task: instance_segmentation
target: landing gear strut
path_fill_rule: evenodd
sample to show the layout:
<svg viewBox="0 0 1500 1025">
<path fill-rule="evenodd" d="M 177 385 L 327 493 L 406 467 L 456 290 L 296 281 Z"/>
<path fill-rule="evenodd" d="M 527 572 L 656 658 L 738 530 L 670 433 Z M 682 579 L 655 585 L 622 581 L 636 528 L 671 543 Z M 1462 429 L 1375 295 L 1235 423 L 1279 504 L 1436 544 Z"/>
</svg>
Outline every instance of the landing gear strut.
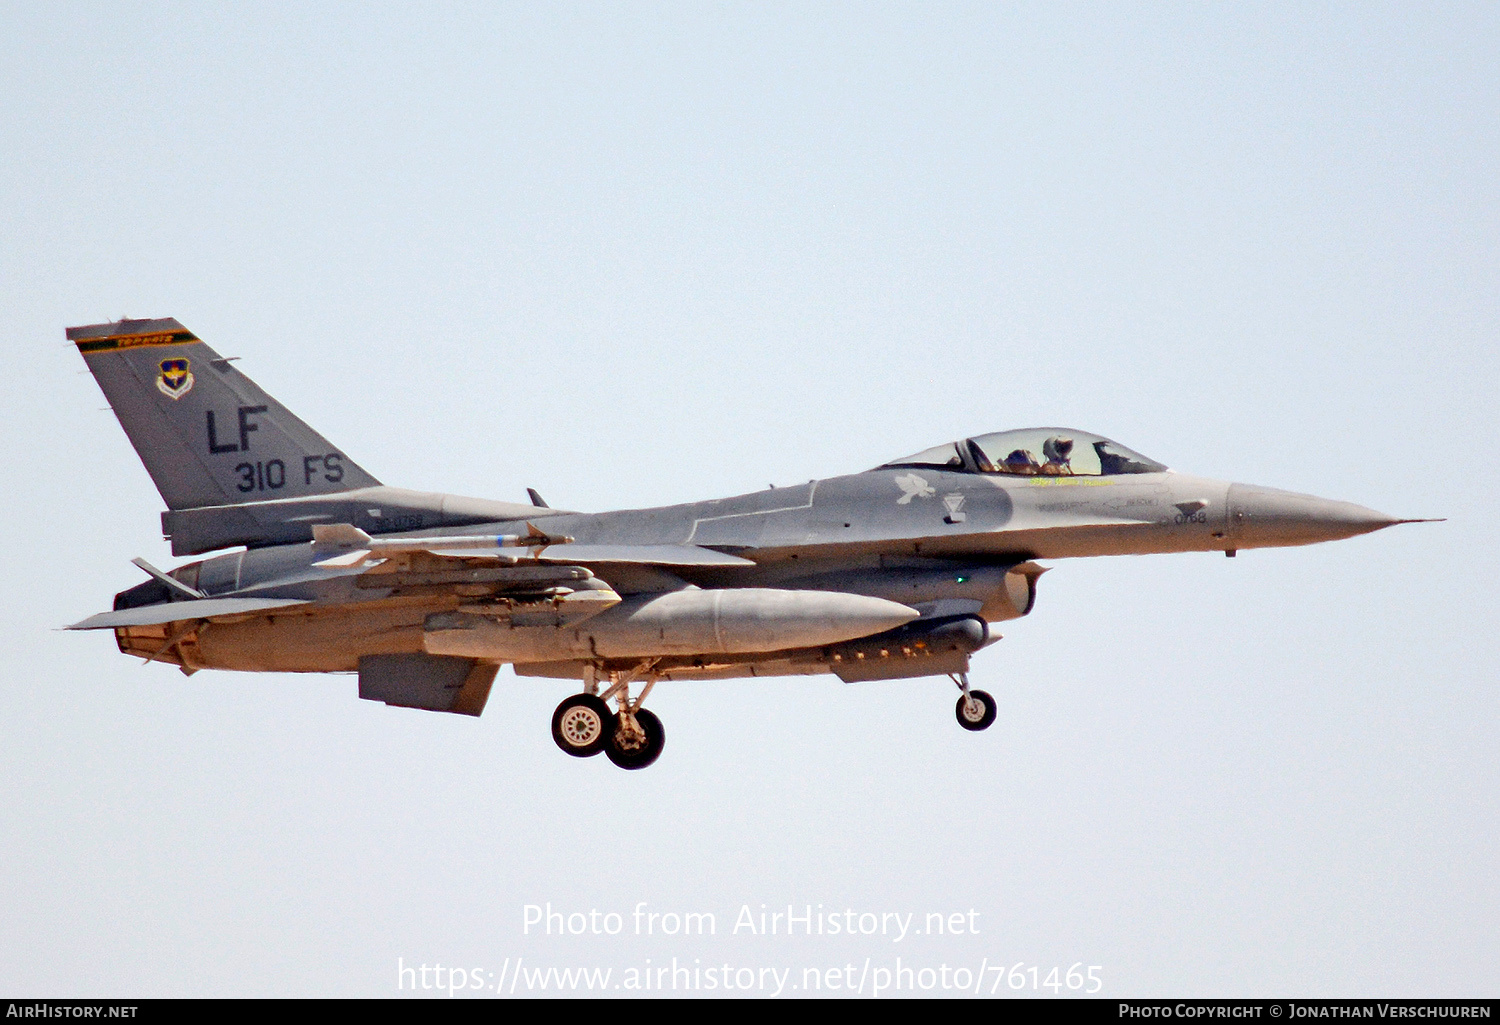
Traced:
<svg viewBox="0 0 1500 1025">
<path fill-rule="evenodd" d="M 658 758 L 664 746 L 665 731 L 659 718 L 641 706 L 655 684 L 655 677 L 651 675 L 637 697 L 632 701 L 628 687 L 636 677 L 653 669 L 658 660 L 652 660 L 623 675 L 610 674 L 614 682 L 600 695 L 596 672 L 591 666 L 586 677 L 586 692 L 564 699 L 553 715 L 553 738 L 562 750 L 577 757 L 588 757 L 603 751 L 613 764 L 628 770 L 645 768 Z M 610 713 L 607 701 L 615 698 L 618 711 Z"/>
<path fill-rule="evenodd" d="M 997 706 L 993 697 L 985 691 L 970 688 L 967 673 L 961 673 L 951 677 L 962 692 L 955 709 L 956 717 L 960 726 L 971 731 L 983 731 L 994 723 L 997 717 Z"/>
</svg>

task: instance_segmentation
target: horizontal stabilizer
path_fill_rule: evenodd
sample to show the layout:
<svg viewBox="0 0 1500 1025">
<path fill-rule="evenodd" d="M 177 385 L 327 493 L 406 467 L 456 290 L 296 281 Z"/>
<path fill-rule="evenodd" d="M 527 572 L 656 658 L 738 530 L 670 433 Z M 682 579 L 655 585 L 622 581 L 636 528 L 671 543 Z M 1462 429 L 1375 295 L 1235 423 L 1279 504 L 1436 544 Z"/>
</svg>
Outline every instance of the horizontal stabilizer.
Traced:
<svg viewBox="0 0 1500 1025">
<path fill-rule="evenodd" d="M 113 629 L 119 627 L 158 625 L 180 621 L 203 619 L 265 611 L 272 609 L 307 604 L 303 599 L 269 598 L 209 598 L 211 599 L 179 601 L 102 613 L 66 627 L 71 630 Z"/>
</svg>

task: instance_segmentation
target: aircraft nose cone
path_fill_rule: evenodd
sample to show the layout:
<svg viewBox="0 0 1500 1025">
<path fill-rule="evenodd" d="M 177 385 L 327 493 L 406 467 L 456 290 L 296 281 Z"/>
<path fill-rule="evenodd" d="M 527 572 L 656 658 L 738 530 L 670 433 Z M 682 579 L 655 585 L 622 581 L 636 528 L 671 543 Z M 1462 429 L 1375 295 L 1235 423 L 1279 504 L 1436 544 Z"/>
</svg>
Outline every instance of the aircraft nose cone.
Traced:
<svg viewBox="0 0 1500 1025">
<path fill-rule="evenodd" d="M 1232 484 L 1228 493 L 1228 532 L 1231 539 L 1244 547 L 1301 545 L 1351 537 L 1381 529 L 1404 521 L 1353 503 L 1325 499 L 1314 496 L 1243 484 Z"/>
</svg>

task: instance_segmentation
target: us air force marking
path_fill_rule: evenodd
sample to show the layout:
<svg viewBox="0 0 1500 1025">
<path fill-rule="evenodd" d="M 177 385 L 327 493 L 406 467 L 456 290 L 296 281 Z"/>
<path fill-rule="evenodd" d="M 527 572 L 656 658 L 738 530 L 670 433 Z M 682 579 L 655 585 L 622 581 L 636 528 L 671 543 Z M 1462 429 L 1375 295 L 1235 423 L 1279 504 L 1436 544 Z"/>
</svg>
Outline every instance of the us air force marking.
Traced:
<svg viewBox="0 0 1500 1025">
<path fill-rule="evenodd" d="M 194 378 L 189 368 L 189 360 L 185 358 L 174 358 L 160 361 L 156 382 L 157 388 L 165 395 L 176 401 L 193 389 Z"/>
</svg>

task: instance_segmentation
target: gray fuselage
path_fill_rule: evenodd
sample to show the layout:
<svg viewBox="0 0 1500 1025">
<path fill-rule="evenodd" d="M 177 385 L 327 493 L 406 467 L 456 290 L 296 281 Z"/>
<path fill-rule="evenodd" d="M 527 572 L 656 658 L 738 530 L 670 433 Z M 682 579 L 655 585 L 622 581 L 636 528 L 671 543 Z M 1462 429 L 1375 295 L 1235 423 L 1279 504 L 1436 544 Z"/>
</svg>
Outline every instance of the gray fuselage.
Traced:
<svg viewBox="0 0 1500 1025">
<path fill-rule="evenodd" d="M 458 533 L 524 533 L 531 522 L 583 545 L 694 545 L 732 553 L 754 563 L 729 567 L 593 566 L 592 573 L 627 601 L 581 626 L 557 622 L 509 628 L 513 646 L 491 653 L 517 663 L 571 662 L 601 650 L 589 641 L 653 597 L 687 588 L 816 591 L 881 598 L 915 608 L 924 617 L 969 612 L 992 623 L 1026 614 L 1035 598 L 1036 559 L 1237 549 L 1302 544 L 1360 534 L 1397 521 L 1358 506 L 1165 471 L 1112 476 L 1016 476 L 899 466 L 722 499 L 664 507 L 589 514 L 536 508 L 520 519 L 393 533 L 388 536 L 427 537 Z M 406 577 L 383 587 L 381 577 L 360 570 L 317 567 L 315 546 L 307 543 L 255 548 L 183 566 L 172 574 L 211 596 L 302 598 L 311 605 L 212 625 L 201 631 L 192 654 L 202 667 L 294 671 L 353 670 L 362 655 L 432 651 L 423 630 L 433 613 L 457 612 L 495 594 L 481 579 L 467 587 Z M 716 660 L 715 665 L 786 660 L 783 653 Z M 784 650 L 801 648 L 791 634 Z"/>
</svg>

